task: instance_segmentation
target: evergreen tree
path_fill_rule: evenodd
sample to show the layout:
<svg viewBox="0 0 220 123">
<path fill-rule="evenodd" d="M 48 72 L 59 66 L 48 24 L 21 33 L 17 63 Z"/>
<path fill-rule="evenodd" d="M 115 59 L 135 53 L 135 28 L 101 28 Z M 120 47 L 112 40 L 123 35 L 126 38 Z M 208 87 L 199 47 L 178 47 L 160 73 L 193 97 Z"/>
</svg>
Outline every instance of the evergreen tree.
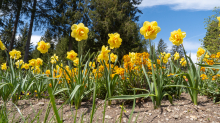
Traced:
<svg viewBox="0 0 220 123">
<path fill-rule="evenodd" d="M 176 46 L 178 45 L 173 45 L 171 51 L 170 52 L 172 56 L 177 52 L 179 53 L 180 58 L 183 57 L 184 57 L 184 53 L 182 45 Z"/>
<path fill-rule="evenodd" d="M 8 20 L 4 21 L 6 22 L 5 24 L 0 31 L 0 38 L 2 42 L 8 50 L 8 48 L 9 48 L 11 36 L 12 36 L 12 33 L 11 33 L 13 29 L 14 25 L 14 22 L 12 14 L 11 16 Z M 1 55 L 0 59 L 0 63 L 6 62 L 6 56 L 5 51 L 0 50 L 0 57 Z"/>
<path fill-rule="evenodd" d="M 162 52 L 167 52 L 167 47 L 168 47 L 166 43 L 161 39 L 160 40 L 158 43 L 157 48 L 157 54 L 158 56 L 161 52 L 164 53 Z"/>
<path fill-rule="evenodd" d="M 94 48 L 95 52 L 101 49 L 102 45 L 108 45 L 108 38 L 109 40 L 108 34 L 111 33 L 115 33 L 115 32 L 119 33 L 121 38 L 122 38 L 122 44 L 120 48 L 116 49 L 119 54 L 119 60 L 123 55 L 127 54 L 140 46 L 141 46 L 141 40 L 139 36 L 139 27 L 135 22 L 139 20 L 139 16 L 136 16 L 136 13 L 141 13 L 141 12 L 136 6 L 140 4 L 142 0 L 116 0 L 112 1 L 106 0 L 91 0 L 90 5 L 90 15 L 92 26 L 92 30 L 91 28 L 92 34 L 92 39 L 90 39 L 90 47 Z"/>
<path fill-rule="evenodd" d="M 220 28 L 218 26 L 218 20 L 216 19 L 220 14 L 220 7 L 214 9 L 214 12 L 216 12 L 216 14 L 211 16 L 210 17 L 205 19 L 206 28 L 204 29 L 207 29 L 206 36 L 202 39 L 204 40 L 201 40 L 203 44 L 203 45 L 206 49 L 210 51 L 210 53 L 214 54 L 218 52 L 220 52 Z"/>
</svg>

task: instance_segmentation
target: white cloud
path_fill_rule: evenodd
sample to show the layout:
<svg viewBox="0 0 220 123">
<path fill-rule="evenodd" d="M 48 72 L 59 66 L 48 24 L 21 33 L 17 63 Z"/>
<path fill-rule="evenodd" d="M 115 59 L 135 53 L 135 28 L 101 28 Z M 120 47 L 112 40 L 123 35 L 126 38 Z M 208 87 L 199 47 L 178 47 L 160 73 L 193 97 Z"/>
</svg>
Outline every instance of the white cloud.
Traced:
<svg viewBox="0 0 220 123">
<path fill-rule="evenodd" d="M 31 38 L 31 44 L 32 42 L 35 47 L 40 40 L 41 36 L 39 35 L 32 35 Z M 18 37 L 20 36 L 16 35 L 16 39 L 18 39 Z"/>
<path fill-rule="evenodd" d="M 184 40 L 183 45 L 187 53 L 194 52 L 198 50 L 198 49 L 201 45 L 201 43 L 197 41 L 192 41 L 194 40 L 191 41 L 187 40 L 189 41 L 185 41 Z M 172 42 L 168 41 L 165 42 L 167 42 L 168 50 L 172 50 L 171 49 L 173 45 Z"/>
<path fill-rule="evenodd" d="M 190 56 L 189 55 L 191 56 L 191 60 L 195 63 L 197 62 L 197 55 L 196 57 L 197 53 L 190 53 L 186 55 Z"/>
<path fill-rule="evenodd" d="M 185 9 L 192 10 L 213 10 L 214 7 L 216 7 L 220 6 L 220 1 L 218 0 L 143 0 L 141 4 L 137 7 L 151 7 L 161 5 L 167 5 L 171 7 L 171 9 L 176 10 L 187 10 Z"/>
<path fill-rule="evenodd" d="M 35 47 L 40 40 L 41 36 L 37 35 L 32 35 L 31 38 L 31 42 L 32 42 Z"/>
</svg>

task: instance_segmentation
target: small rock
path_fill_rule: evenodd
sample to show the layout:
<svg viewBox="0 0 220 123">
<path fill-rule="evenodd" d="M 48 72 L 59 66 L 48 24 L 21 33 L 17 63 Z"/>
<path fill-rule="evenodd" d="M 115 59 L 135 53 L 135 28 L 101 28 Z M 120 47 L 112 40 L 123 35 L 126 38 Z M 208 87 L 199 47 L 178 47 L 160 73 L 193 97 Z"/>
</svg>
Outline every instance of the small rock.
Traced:
<svg viewBox="0 0 220 123">
<path fill-rule="evenodd" d="M 178 119 L 179 117 L 179 115 L 173 115 L 173 118 Z"/>
<path fill-rule="evenodd" d="M 183 111 L 183 113 L 187 113 L 187 111 Z"/>
<path fill-rule="evenodd" d="M 189 119 L 193 121 L 193 118 L 191 118 Z"/>
<path fill-rule="evenodd" d="M 162 122 L 158 120 L 158 123 L 160 123 Z"/>
<path fill-rule="evenodd" d="M 192 120 L 197 120 L 198 118 L 196 116 L 192 115 L 190 117 L 194 119 Z"/>
<path fill-rule="evenodd" d="M 149 113 L 149 116 L 153 115 L 151 114 L 153 113 Z"/>
<path fill-rule="evenodd" d="M 83 118 L 83 121 L 86 122 L 88 120 L 85 118 Z"/>
<path fill-rule="evenodd" d="M 43 106 L 44 106 L 45 103 L 44 102 L 40 102 L 36 105 Z"/>
<path fill-rule="evenodd" d="M 126 123 L 126 118 L 123 118 L 123 122 Z"/>
<path fill-rule="evenodd" d="M 112 107 L 108 106 L 106 107 L 109 109 Z"/>
<path fill-rule="evenodd" d="M 171 112 L 171 109 L 167 108 L 165 109 L 169 112 Z"/>
<path fill-rule="evenodd" d="M 170 119 L 166 118 L 167 121 Z"/>
<path fill-rule="evenodd" d="M 186 118 L 189 118 L 189 116 L 186 116 Z"/>
<path fill-rule="evenodd" d="M 132 122 L 135 122 L 136 118 L 134 117 L 133 116 Z"/>
<path fill-rule="evenodd" d="M 111 119 L 112 117 L 108 115 L 105 115 L 105 119 Z"/>
</svg>

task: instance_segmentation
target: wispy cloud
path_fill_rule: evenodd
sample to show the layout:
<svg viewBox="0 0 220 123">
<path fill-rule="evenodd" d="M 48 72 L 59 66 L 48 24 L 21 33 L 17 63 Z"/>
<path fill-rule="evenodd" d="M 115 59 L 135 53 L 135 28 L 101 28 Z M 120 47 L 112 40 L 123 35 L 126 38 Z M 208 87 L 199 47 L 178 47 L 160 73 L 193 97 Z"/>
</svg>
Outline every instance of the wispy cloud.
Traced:
<svg viewBox="0 0 220 123">
<path fill-rule="evenodd" d="M 171 9 L 176 10 L 213 10 L 214 7 L 216 7 L 220 6 L 220 1 L 218 0 L 143 0 L 141 4 L 140 3 L 139 7 L 151 7 L 161 5 L 166 5 L 170 6 Z"/>
</svg>

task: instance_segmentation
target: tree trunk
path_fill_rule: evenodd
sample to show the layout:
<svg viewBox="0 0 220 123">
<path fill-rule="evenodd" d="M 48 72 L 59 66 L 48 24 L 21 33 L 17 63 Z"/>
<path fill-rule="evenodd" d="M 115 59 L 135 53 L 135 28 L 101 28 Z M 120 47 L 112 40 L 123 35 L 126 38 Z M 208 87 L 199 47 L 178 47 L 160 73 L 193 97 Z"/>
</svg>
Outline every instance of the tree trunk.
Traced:
<svg viewBox="0 0 220 123">
<path fill-rule="evenodd" d="M 18 20 L 19 22 L 20 13 L 22 5 L 22 0 L 19 0 L 17 6 L 18 10 L 16 16 L 15 22 L 13 30 L 11 39 L 9 49 L 10 52 L 13 48 L 15 36 L 17 30 Z"/>
<path fill-rule="evenodd" d="M 24 62 L 27 63 L 28 59 L 29 50 L 31 37 L 32 33 L 33 24 L 35 16 L 36 8 L 36 6 L 37 0 L 34 0 L 33 9 L 32 10 L 30 24 L 28 34 L 28 39 L 27 39 L 25 51 Z"/>
</svg>

